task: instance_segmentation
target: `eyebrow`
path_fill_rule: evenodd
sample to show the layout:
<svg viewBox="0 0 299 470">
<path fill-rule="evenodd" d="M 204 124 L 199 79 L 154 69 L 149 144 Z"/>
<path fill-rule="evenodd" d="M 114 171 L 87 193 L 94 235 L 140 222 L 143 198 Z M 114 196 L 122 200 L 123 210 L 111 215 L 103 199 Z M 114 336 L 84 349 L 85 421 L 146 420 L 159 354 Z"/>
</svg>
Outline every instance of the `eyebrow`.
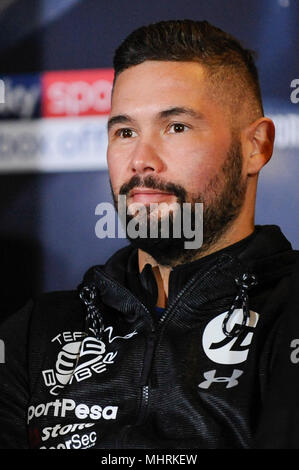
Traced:
<svg viewBox="0 0 299 470">
<path fill-rule="evenodd" d="M 203 114 L 192 109 L 193 108 L 185 107 L 173 107 L 162 111 L 158 114 L 158 118 L 163 119 L 173 116 L 178 115 L 185 115 L 198 119 L 203 119 Z"/>
<path fill-rule="evenodd" d="M 157 120 L 162 120 L 172 116 L 182 115 L 186 115 L 193 118 L 203 120 L 204 117 L 202 113 L 196 111 L 191 108 L 185 107 L 173 107 L 159 112 L 157 116 Z M 118 115 L 111 117 L 108 121 L 108 132 L 115 124 L 126 124 L 130 123 L 134 121 L 130 116 L 125 114 L 120 114 L 122 115 Z"/>
<path fill-rule="evenodd" d="M 111 117 L 108 121 L 107 127 L 109 132 L 110 128 L 117 124 L 125 124 L 129 123 L 133 121 L 128 115 L 118 115 Z"/>
</svg>

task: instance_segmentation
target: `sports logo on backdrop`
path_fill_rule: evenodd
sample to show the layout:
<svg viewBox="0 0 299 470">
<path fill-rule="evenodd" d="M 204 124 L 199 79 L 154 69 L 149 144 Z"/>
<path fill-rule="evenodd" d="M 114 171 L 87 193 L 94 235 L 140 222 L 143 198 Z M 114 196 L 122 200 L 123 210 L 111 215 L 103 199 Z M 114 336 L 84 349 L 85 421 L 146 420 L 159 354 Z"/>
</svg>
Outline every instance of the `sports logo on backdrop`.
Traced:
<svg viewBox="0 0 299 470">
<path fill-rule="evenodd" d="M 11 120 L 30 119 L 40 117 L 41 109 L 41 74 L 22 74 L 20 75 L 3 76 L 3 81 L 5 85 L 5 99 L 3 103 L 0 107 L 0 120 Z"/>
<path fill-rule="evenodd" d="M 1 122 L 0 139 L 0 172 L 49 171 L 75 171 L 102 170 L 107 168 L 106 158 L 107 138 L 107 117 L 110 111 L 111 92 L 114 74 L 113 69 L 94 69 L 90 70 L 52 71 L 37 74 L 14 75 L 2 77 L 5 87 L 5 103 L 0 103 L 0 118 Z"/>
<path fill-rule="evenodd" d="M 95 69 L 93 70 L 61 71 L 46 72 L 42 76 L 42 85 L 43 89 L 42 98 L 42 113 L 44 117 L 90 116 L 93 115 L 106 115 L 109 113 L 111 104 L 111 93 L 114 74 L 113 69 Z"/>
<path fill-rule="evenodd" d="M 54 368 L 42 371 L 44 382 L 47 387 L 51 387 L 50 392 L 54 396 L 59 394 L 60 390 L 67 384 L 69 384 L 73 381 L 81 382 L 89 378 L 94 374 L 99 374 L 107 370 L 108 366 L 114 363 L 115 358 L 119 352 L 115 351 L 109 351 L 109 345 L 116 339 L 129 339 L 138 333 L 135 331 L 124 336 L 112 336 L 113 332 L 113 327 L 107 327 L 104 331 L 108 340 L 105 342 L 94 337 L 86 335 L 83 340 L 73 340 L 85 334 L 82 332 L 65 332 L 52 339 L 52 342 L 58 341 L 62 346 L 57 356 Z"/>
<path fill-rule="evenodd" d="M 245 326 L 240 333 L 240 334 L 234 337 L 227 337 L 222 330 L 222 325 L 227 313 L 225 312 L 212 319 L 205 328 L 202 339 L 202 343 L 205 354 L 215 363 L 228 365 L 233 364 L 243 363 L 247 358 L 254 331 L 259 318 L 259 316 L 256 312 L 250 311 L 250 315 Z M 235 309 L 227 325 L 228 331 L 236 331 L 242 325 L 243 311 L 240 309 Z"/>
</svg>

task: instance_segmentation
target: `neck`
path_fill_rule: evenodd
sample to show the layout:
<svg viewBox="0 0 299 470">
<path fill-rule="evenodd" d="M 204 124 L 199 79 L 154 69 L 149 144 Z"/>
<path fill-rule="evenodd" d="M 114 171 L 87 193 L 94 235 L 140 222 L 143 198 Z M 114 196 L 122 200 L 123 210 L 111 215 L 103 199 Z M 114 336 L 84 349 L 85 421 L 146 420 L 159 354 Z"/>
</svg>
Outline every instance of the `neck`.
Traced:
<svg viewBox="0 0 299 470">
<path fill-rule="evenodd" d="M 160 265 L 152 256 L 140 249 L 138 249 L 138 256 L 139 272 L 141 272 L 146 264 L 150 264 L 152 268 L 156 280 L 158 291 L 157 306 L 164 308 L 166 307 L 167 303 L 169 288 L 169 278 L 171 270 L 177 265 L 184 263 L 180 262 L 173 263 L 173 267 Z M 253 220 L 240 230 L 240 225 L 234 225 L 226 231 L 224 235 L 214 244 L 206 250 L 198 251 L 190 261 L 191 262 L 204 257 L 238 242 L 253 233 L 254 229 L 254 222 Z"/>
<path fill-rule="evenodd" d="M 172 269 L 171 267 L 166 267 L 161 265 L 152 257 L 147 253 L 140 249 L 139 248 L 138 253 L 139 272 L 141 272 L 146 264 L 151 264 L 153 272 L 156 280 L 158 291 L 157 306 L 160 307 L 165 308 L 167 303 L 169 286 L 169 276 Z"/>
</svg>

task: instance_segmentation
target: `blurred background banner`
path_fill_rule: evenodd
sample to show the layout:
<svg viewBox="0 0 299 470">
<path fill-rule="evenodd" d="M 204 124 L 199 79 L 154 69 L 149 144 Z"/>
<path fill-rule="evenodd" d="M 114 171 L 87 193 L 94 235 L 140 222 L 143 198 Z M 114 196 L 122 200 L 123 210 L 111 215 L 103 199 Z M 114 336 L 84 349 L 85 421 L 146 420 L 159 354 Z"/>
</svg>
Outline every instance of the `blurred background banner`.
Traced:
<svg viewBox="0 0 299 470">
<path fill-rule="evenodd" d="M 189 18 L 208 21 L 234 35 L 247 47 L 256 51 L 265 111 L 274 120 L 276 127 L 276 143 L 273 157 L 260 175 L 256 217 L 256 224 L 278 224 L 294 247 L 299 249 L 298 211 L 299 195 L 297 178 L 299 173 L 299 80 L 298 45 L 299 0 L 190 0 L 112 1 L 96 0 L 0 0 L 0 238 L 1 286 L 0 319 L 20 307 L 31 297 L 43 291 L 73 289 L 80 283 L 83 274 L 91 265 L 102 264 L 116 250 L 128 243 L 123 239 L 98 239 L 95 234 L 95 226 L 99 217 L 95 215 L 95 208 L 99 202 L 112 202 L 106 163 L 106 128 L 113 77 L 112 62 L 114 50 L 134 28 L 161 20 Z"/>
<path fill-rule="evenodd" d="M 4 103 L 0 107 L 0 172 L 78 171 L 106 169 L 106 161 L 105 154 L 107 145 L 106 124 L 110 107 L 113 69 L 100 69 L 94 70 L 47 72 L 39 74 L 3 76 L 5 95 Z"/>
</svg>

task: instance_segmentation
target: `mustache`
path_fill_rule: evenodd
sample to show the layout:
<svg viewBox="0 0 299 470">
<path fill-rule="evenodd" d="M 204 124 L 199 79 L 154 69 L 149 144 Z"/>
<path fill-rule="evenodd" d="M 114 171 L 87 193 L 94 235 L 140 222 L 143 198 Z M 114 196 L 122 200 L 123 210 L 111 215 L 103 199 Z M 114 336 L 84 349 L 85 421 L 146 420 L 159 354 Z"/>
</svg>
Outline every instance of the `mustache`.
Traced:
<svg viewBox="0 0 299 470">
<path fill-rule="evenodd" d="M 136 175 L 131 178 L 129 182 L 122 185 L 119 192 L 120 195 L 128 195 L 129 192 L 136 187 L 141 187 L 158 190 L 174 194 L 181 202 L 186 202 L 187 191 L 180 185 L 170 182 L 166 183 L 150 175 L 142 179 L 139 175 Z"/>
</svg>

